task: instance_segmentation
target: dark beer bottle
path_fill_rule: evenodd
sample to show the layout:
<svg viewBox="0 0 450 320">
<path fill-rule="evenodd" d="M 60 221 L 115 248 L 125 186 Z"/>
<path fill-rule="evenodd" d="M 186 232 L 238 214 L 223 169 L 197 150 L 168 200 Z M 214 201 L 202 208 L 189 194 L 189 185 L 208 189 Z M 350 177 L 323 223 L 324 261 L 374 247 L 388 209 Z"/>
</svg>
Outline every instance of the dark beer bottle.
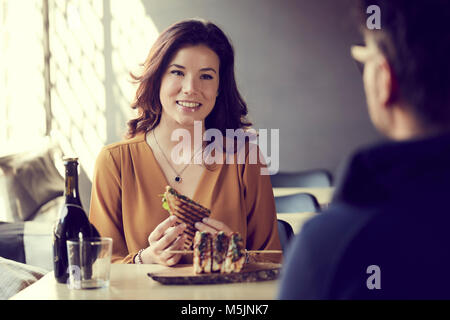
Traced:
<svg viewBox="0 0 450 320">
<path fill-rule="evenodd" d="M 53 241 L 54 274 L 57 281 L 61 283 L 65 283 L 69 277 L 68 268 L 68 261 L 66 240 L 76 238 L 99 237 L 99 234 L 95 227 L 90 223 L 81 203 L 78 185 L 78 158 L 64 158 L 65 172 L 65 201 L 61 209 L 59 220 L 57 221 L 54 230 Z"/>
</svg>

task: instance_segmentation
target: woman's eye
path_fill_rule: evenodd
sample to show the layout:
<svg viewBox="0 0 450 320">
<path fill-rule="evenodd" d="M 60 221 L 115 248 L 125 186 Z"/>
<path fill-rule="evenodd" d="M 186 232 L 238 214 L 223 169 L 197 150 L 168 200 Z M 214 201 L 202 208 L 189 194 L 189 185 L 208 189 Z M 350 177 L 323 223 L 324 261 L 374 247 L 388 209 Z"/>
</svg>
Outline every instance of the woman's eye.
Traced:
<svg viewBox="0 0 450 320">
<path fill-rule="evenodd" d="M 208 74 L 202 74 L 200 78 L 202 79 L 209 80 L 213 79 L 213 76 L 212 76 Z"/>
<path fill-rule="evenodd" d="M 184 75 L 182 71 L 178 70 L 173 70 L 169 73 L 179 76 L 180 76 Z"/>
</svg>

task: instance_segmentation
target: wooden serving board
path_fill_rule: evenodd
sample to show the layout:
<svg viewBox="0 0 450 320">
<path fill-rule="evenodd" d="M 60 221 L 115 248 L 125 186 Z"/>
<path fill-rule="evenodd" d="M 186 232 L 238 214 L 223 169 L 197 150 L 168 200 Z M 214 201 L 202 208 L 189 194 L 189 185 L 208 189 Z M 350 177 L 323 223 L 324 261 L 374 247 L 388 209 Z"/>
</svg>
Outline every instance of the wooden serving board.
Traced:
<svg viewBox="0 0 450 320">
<path fill-rule="evenodd" d="M 281 266 L 280 264 L 263 262 L 245 264 L 241 272 L 225 274 L 218 273 L 200 274 L 194 274 L 193 267 L 192 265 L 182 265 L 168 268 L 160 272 L 148 273 L 148 276 L 154 280 L 166 285 L 199 284 L 218 284 L 225 283 L 250 282 L 272 280 L 278 278 Z"/>
</svg>

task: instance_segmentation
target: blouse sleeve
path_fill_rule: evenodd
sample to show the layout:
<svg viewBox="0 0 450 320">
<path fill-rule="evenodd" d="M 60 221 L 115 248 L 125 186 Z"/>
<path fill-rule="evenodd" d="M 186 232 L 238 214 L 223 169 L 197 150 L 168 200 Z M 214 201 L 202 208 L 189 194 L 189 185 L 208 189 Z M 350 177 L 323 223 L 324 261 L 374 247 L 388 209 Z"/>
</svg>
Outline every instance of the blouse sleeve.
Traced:
<svg viewBox="0 0 450 320">
<path fill-rule="evenodd" d="M 125 240 L 123 229 L 121 198 L 121 187 L 120 160 L 114 160 L 112 153 L 120 150 L 103 148 L 97 158 L 95 166 L 92 187 L 89 219 L 99 232 L 101 236 L 113 238 L 112 262 L 132 263 L 133 257 L 129 255 Z"/>
<path fill-rule="evenodd" d="M 260 170 L 267 167 L 259 161 L 255 164 L 250 164 L 247 157 L 243 175 L 244 193 L 247 211 L 247 249 L 252 250 L 280 250 L 281 246 L 278 233 L 278 228 L 275 204 L 272 187 L 269 175 L 262 175 Z M 263 157 L 262 153 L 257 149 L 259 157 Z"/>
</svg>

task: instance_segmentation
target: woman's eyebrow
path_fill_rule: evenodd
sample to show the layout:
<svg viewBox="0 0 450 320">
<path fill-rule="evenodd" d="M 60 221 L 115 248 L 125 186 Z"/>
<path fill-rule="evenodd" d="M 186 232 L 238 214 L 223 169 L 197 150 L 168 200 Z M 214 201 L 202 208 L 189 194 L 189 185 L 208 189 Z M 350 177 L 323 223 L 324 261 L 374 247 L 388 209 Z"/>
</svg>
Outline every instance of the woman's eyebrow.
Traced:
<svg viewBox="0 0 450 320">
<path fill-rule="evenodd" d="M 211 71 L 217 74 L 216 70 L 214 68 L 210 67 L 204 67 L 206 68 L 202 68 L 199 70 L 203 72 L 206 71 Z M 178 64 L 172 64 L 168 67 L 173 67 L 171 66 L 181 69 L 187 69 L 183 66 Z"/>
<path fill-rule="evenodd" d="M 177 64 L 172 64 L 168 67 L 172 67 L 173 66 L 181 69 L 185 69 L 185 67 Z"/>
<path fill-rule="evenodd" d="M 203 68 L 199 70 L 202 71 L 211 71 L 217 74 L 216 70 L 214 68 L 208 67 L 207 68 Z"/>
</svg>

